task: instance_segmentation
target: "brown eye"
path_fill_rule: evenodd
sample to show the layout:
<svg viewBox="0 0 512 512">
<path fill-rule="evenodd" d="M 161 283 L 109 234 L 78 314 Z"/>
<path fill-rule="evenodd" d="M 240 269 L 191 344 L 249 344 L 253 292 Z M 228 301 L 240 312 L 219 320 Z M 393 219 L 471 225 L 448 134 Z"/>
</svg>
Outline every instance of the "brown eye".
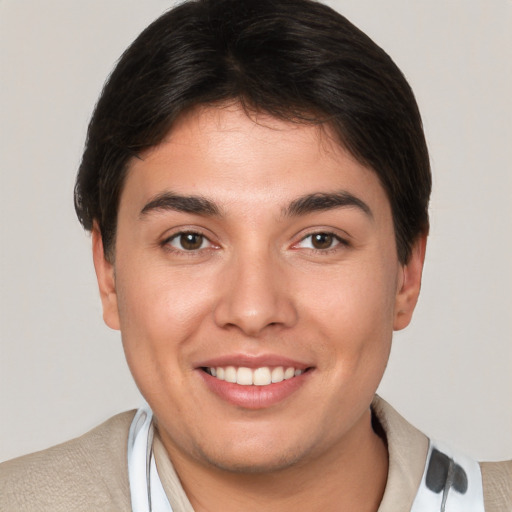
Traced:
<svg viewBox="0 0 512 512">
<path fill-rule="evenodd" d="M 316 249 L 328 249 L 332 247 L 334 239 L 333 235 L 329 233 L 317 233 L 311 236 L 311 242 L 312 246 Z"/>
<path fill-rule="evenodd" d="M 299 243 L 295 245 L 295 248 L 307 249 L 326 253 L 329 253 L 333 250 L 340 249 L 343 247 L 348 247 L 349 245 L 346 241 L 342 239 L 335 234 L 330 232 L 324 232 L 320 231 L 318 232 L 309 234 L 302 239 Z"/>
<path fill-rule="evenodd" d="M 182 232 L 184 233 L 179 233 L 170 238 L 166 243 L 178 250 L 185 251 L 196 251 L 207 247 L 211 245 L 208 239 L 203 235 L 199 233 L 189 232 Z"/>
<path fill-rule="evenodd" d="M 184 233 L 179 236 L 179 241 L 182 248 L 186 250 L 196 250 L 202 247 L 204 238 L 202 235 L 195 233 Z"/>
</svg>

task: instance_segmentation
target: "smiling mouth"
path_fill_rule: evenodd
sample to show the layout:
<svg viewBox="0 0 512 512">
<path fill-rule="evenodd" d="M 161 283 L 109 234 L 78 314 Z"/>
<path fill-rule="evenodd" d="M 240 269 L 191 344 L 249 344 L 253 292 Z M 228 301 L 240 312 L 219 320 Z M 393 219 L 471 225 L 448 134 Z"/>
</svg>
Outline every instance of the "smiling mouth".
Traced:
<svg viewBox="0 0 512 512">
<path fill-rule="evenodd" d="M 219 380 L 246 386 L 254 385 L 255 386 L 266 386 L 277 383 L 297 377 L 308 371 L 310 368 L 302 369 L 291 367 L 278 366 L 276 367 L 263 367 L 255 368 L 228 366 L 220 366 L 216 367 L 202 367 L 201 369 L 206 373 Z"/>
</svg>

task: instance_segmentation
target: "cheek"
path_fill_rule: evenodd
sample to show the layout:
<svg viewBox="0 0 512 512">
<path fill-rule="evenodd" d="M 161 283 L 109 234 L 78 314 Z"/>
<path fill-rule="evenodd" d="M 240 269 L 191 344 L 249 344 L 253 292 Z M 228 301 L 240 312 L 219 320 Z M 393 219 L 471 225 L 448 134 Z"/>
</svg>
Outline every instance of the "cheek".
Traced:
<svg viewBox="0 0 512 512">
<path fill-rule="evenodd" d="M 186 354 L 187 343 L 199 329 L 203 318 L 211 308 L 208 287 L 180 272 L 170 272 L 168 266 L 154 267 L 139 265 L 137 269 L 129 265 L 130 272 L 123 272 L 121 267 L 116 280 L 116 286 L 123 344 L 127 359 L 134 376 L 143 371 L 160 372 L 180 363 L 180 359 Z"/>
<path fill-rule="evenodd" d="M 394 303 L 396 292 L 396 274 L 384 265 L 375 265 L 374 261 L 372 265 L 355 265 L 332 274 L 321 281 L 316 281 L 316 291 L 311 287 L 303 293 L 303 297 L 309 297 L 309 306 L 301 309 L 311 315 L 312 322 L 321 332 L 320 339 L 329 340 L 324 346 L 324 350 L 331 352 L 330 363 L 333 368 L 341 357 L 345 363 L 337 366 L 340 372 L 353 372 L 367 366 L 385 366 L 389 352 L 393 329 Z"/>
</svg>

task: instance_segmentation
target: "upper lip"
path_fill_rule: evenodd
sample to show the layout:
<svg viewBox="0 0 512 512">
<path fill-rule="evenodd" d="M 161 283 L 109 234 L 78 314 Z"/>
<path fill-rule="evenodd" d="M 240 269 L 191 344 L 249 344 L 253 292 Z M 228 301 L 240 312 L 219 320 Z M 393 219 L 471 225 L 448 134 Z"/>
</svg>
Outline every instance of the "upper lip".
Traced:
<svg viewBox="0 0 512 512">
<path fill-rule="evenodd" d="M 236 367 L 247 367 L 253 369 L 263 367 L 292 367 L 296 369 L 305 370 L 313 365 L 287 357 L 275 354 L 254 355 L 240 354 L 230 354 L 211 358 L 200 362 L 194 366 L 198 368 L 235 366 Z"/>
</svg>

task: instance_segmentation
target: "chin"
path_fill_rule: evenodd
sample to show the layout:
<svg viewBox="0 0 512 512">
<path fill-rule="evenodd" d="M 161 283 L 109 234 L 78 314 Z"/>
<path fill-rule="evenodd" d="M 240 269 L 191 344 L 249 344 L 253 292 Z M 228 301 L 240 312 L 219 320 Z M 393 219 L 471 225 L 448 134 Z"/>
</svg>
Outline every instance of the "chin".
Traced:
<svg viewBox="0 0 512 512">
<path fill-rule="evenodd" d="M 236 446 L 232 446 L 214 453 L 212 450 L 205 451 L 201 446 L 196 447 L 196 456 L 205 464 L 226 472 L 241 474 L 263 474 L 274 473 L 286 470 L 299 464 L 307 455 L 306 451 L 303 446 L 299 449 L 288 448 L 281 446 L 280 450 L 276 450 L 275 446 L 268 446 L 263 449 L 260 446 L 249 448 L 245 445 L 238 450 Z"/>
<path fill-rule="evenodd" d="M 226 472 L 238 474 L 249 474 L 253 475 L 260 474 L 269 474 L 284 471 L 298 464 L 299 457 L 295 456 L 284 456 L 277 458 L 274 453 L 274 456 L 267 459 L 261 458 L 257 460 L 249 460 L 244 457 L 210 457 L 203 455 L 203 459 L 207 464 L 220 470 Z"/>
</svg>

